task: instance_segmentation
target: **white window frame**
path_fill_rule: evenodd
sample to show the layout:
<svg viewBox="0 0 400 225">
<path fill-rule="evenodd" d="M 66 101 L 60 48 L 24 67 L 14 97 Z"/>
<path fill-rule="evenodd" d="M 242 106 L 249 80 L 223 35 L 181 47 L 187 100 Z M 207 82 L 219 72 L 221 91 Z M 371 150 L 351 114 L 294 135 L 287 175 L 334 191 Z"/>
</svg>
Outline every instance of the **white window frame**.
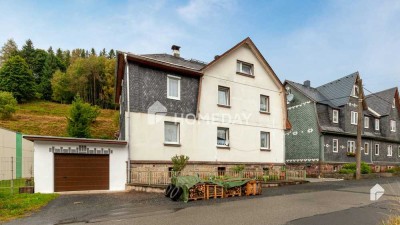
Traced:
<svg viewBox="0 0 400 225">
<path fill-rule="evenodd" d="M 270 111 L 270 100 L 269 96 L 265 95 L 260 95 L 260 112 L 264 112 L 269 113 Z M 262 110 L 261 107 L 261 99 L 264 98 L 266 99 L 266 110 Z"/>
<path fill-rule="evenodd" d="M 229 128 L 225 127 L 217 127 L 217 146 L 220 147 L 229 147 L 230 145 L 230 133 Z M 226 132 L 226 142 L 229 142 L 224 144 L 226 145 L 222 145 L 218 143 L 218 130 L 221 130 L 219 129 L 224 129 Z"/>
<path fill-rule="evenodd" d="M 375 144 L 374 147 L 374 153 L 375 155 L 379 155 L 380 147 L 380 145 L 379 144 Z"/>
<path fill-rule="evenodd" d="M 392 108 L 395 108 L 395 98 L 393 98 Z"/>
<path fill-rule="evenodd" d="M 398 146 L 398 157 L 400 157 L 400 146 Z"/>
<path fill-rule="evenodd" d="M 347 152 L 355 153 L 355 150 L 356 146 L 355 145 L 355 141 L 348 141 L 347 144 Z"/>
<path fill-rule="evenodd" d="M 396 121 L 394 120 L 390 120 L 390 131 L 392 132 L 396 132 Z"/>
<path fill-rule="evenodd" d="M 338 139 L 333 139 L 332 146 L 333 152 L 335 153 L 339 152 L 338 151 L 339 144 Z"/>
<path fill-rule="evenodd" d="M 387 156 L 390 156 L 390 158 L 393 154 L 393 146 L 392 145 L 388 145 L 387 148 Z"/>
<path fill-rule="evenodd" d="M 356 94 L 356 89 L 358 93 L 359 92 L 359 89 L 357 85 L 354 85 L 352 91 L 351 96 L 357 98 L 358 98 L 358 94 L 357 92 Z"/>
<path fill-rule="evenodd" d="M 333 123 L 338 123 L 339 121 L 339 110 L 333 109 L 332 112 L 332 119 Z"/>
<path fill-rule="evenodd" d="M 254 65 L 250 63 L 245 62 L 238 60 L 237 61 L 237 72 L 240 73 L 252 76 L 254 76 Z M 249 66 L 250 66 L 250 73 L 244 72 L 243 69 L 243 64 Z"/>
<path fill-rule="evenodd" d="M 165 121 L 164 124 L 164 143 L 167 144 L 180 144 L 180 123 L 168 121 Z M 176 126 L 177 128 L 177 135 L 176 140 L 178 141 L 174 142 L 166 141 L 166 137 L 165 128 L 166 124 L 172 124 Z"/>
<path fill-rule="evenodd" d="M 365 116 L 364 117 L 364 128 L 369 128 L 369 124 L 370 122 L 369 117 Z"/>
<path fill-rule="evenodd" d="M 225 86 L 220 86 L 219 84 L 218 88 L 217 103 L 218 105 L 223 106 L 230 106 L 230 88 Z M 220 90 L 223 91 L 225 91 L 225 95 L 226 101 L 227 104 L 223 104 L 219 102 L 219 94 Z"/>
<path fill-rule="evenodd" d="M 261 131 L 260 134 L 260 146 L 261 150 L 270 150 L 270 132 Z M 266 147 L 262 147 L 262 141 L 261 143 L 262 137 L 263 134 L 266 134 L 267 135 L 266 142 Z"/>
<path fill-rule="evenodd" d="M 170 99 L 176 100 L 180 100 L 181 94 L 180 96 L 181 92 L 181 78 L 176 76 L 171 75 L 167 75 L 167 98 Z M 170 81 L 171 79 L 179 81 L 178 82 L 178 94 L 177 98 L 176 96 L 170 96 L 169 85 L 170 87 Z"/>
<path fill-rule="evenodd" d="M 380 129 L 380 120 L 379 119 L 375 119 L 375 131 L 379 131 Z"/>
<path fill-rule="evenodd" d="M 351 124 L 353 125 L 357 125 L 358 123 L 358 112 L 352 111 L 351 112 Z"/>
<path fill-rule="evenodd" d="M 369 155 L 370 148 L 370 144 L 367 142 L 365 142 L 364 145 L 364 153 L 365 155 Z"/>
</svg>

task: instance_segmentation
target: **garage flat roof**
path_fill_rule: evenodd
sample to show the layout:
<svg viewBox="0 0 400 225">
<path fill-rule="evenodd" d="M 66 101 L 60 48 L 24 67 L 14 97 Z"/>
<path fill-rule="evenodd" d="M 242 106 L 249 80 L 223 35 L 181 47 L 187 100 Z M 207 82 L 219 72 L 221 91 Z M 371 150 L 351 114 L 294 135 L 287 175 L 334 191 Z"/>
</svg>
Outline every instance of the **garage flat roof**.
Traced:
<svg viewBox="0 0 400 225">
<path fill-rule="evenodd" d="M 33 142 L 37 141 L 54 142 L 63 142 L 82 143 L 102 144 L 117 145 L 127 145 L 127 141 L 117 140 L 98 139 L 82 138 L 65 137 L 47 136 L 27 135 L 23 135 L 23 138 Z"/>
</svg>

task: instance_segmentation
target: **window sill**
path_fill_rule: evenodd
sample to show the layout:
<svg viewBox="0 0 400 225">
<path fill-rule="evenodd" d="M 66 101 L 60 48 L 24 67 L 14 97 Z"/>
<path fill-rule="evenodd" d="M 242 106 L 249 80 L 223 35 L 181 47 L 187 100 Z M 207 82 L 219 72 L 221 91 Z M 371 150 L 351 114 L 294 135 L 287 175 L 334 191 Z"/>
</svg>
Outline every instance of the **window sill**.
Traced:
<svg viewBox="0 0 400 225">
<path fill-rule="evenodd" d="M 179 143 L 164 143 L 164 146 L 170 146 L 179 147 L 182 145 Z"/>
<path fill-rule="evenodd" d="M 265 111 L 258 111 L 262 114 L 270 115 L 272 113 Z"/>
<path fill-rule="evenodd" d="M 217 104 L 218 107 L 227 108 L 232 108 L 230 107 L 232 106 L 228 105 Z"/>
<path fill-rule="evenodd" d="M 260 148 L 260 151 L 264 151 L 269 152 L 272 150 L 270 149 L 264 148 Z"/>
<path fill-rule="evenodd" d="M 182 99 L 179 98 L 169 97 L 167 97 L 167 99 L 176 100 L 178 101 Z"/>
<path fill-rule="evenodd" d="M 219 149 L 230 149 L 230 146 L 217 145 L 216 147 Z"/>
<path fill-rule="evenodd" d="M 248 77 L 253 78 L 255 78 L 255 76 L 253 75 L 241 72 L 236 72 L 236 74 Z"/>
</svg>

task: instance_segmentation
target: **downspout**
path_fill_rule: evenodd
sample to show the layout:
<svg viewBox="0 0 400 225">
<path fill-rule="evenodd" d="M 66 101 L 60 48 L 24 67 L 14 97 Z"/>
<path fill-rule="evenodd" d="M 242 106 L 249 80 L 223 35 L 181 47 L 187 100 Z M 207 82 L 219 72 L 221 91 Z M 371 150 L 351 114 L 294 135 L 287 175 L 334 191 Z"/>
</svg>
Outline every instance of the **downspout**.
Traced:
<svg viewBox="0 0 400 225">
<path fill-rule="evenodd" d="M 128 116 L 127 114 L 128 126 L 127 133 L 126 137 L 128 150 L 128 154 L 127 173 L 128 171 L 127 182 L 128 184 L 131 183 L 131 161 L 130 142 L 130 137 L 131 131 L 130 127 L 131 123 L 130 118 L 130 91 L 129 66 L 126 53 L 124 53 L 124 59 L 126 66 L 126 80 L 127 86 L 126 84 L 127 92 L 127 110 Z"/>
</svg>

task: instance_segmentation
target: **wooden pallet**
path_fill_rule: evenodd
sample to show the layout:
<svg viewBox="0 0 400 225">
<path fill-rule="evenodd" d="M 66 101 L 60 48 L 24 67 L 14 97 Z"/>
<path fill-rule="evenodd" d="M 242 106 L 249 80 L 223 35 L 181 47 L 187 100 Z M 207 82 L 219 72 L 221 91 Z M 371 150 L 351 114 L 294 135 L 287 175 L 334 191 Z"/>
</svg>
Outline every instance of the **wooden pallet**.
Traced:
<svg viewBox="0 0 400 225">
<path fill-rule="evenodd" d="M 229 197 L 242 196 L 242 189 L 239 185 L 239 187 L 234 187 L 224 190 L 224 198 Z"/>
<path fill-rule="evenodd" d="M 215 198 L 219 198 L 217 197 L 223 198 L 224 196 L 224 191 L 223 186 L 218 185 L 214 184 L 207 184 L 206 187 L 206 199 Z"/>
<path fill-rule="evenodd" d="M 197 184 L 189 189 L 189 195 L 188 200 L 195 200 L 193 201 L 201 200 L 206 198 L 206 186 L 204 183 L 201 183 Z"/>
</svg>

